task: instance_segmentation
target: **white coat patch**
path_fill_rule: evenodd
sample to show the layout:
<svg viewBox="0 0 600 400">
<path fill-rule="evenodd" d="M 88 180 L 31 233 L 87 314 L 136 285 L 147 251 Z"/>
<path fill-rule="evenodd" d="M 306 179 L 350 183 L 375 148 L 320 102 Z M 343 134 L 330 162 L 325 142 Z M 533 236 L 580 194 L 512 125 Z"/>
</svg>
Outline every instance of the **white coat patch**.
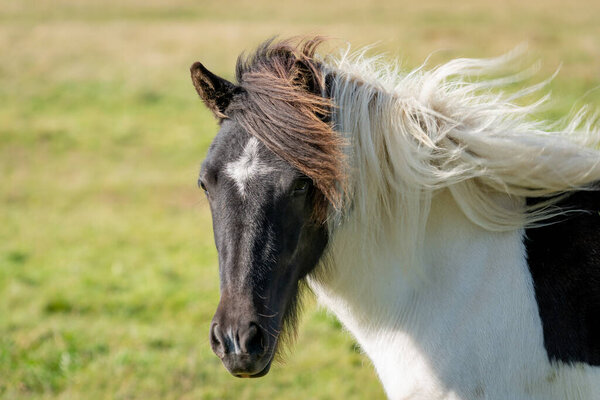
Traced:
<svg viewBox="0 0 600 400">
<path fill-rule="evenodd" d="M 258 153 L 259 147 L 259 141 L 252 136 L 246 144 L 242 153 L 242 154 L 238 160 L 231 162 L 226 165 L 225 172 L 231 179 L 233 179 L 242 197 L 245 197 L 246 185 L 250 179 L 268 173 L 274 169 L 260 162 Z"/>
</svg>

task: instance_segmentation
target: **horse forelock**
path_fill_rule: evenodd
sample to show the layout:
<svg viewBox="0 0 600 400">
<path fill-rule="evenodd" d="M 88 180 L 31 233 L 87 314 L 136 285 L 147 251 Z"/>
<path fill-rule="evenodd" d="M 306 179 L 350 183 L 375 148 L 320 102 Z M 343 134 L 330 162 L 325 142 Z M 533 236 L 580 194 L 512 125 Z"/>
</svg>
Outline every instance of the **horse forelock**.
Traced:
<svg viewBox="0 0 600 400">
<path fill-rule="evenodd" d="M 228 116 L 236 121 L 249 133 L 261 141 L 266 147 L 310 178 L 317 189 L 314 199 L 314 214 L 317 221 L 321 222 L 325 220 L 330 205 L 339 210 L 341 206 L 345 183 L 346 161 L 344 150 L 345 141 L 339 133 L 335 132 L 329 118 L 333 105 L 331 99 L 325 95 L 325 75 L 315 54 L 318 47 L 325 39 L 318 37 L 304 40 L 266 41 L 253 53 L 247 56 L 243 54 L 237 60 L 236 75 L 241 92 L 228 110 Z"/>
</svg>

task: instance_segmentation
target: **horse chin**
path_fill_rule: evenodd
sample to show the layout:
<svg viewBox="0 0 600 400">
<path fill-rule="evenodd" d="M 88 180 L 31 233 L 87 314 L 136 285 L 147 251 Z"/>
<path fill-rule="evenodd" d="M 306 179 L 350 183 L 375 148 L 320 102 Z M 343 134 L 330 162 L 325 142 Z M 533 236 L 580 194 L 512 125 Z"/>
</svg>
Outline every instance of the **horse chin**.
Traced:
<svg viewBox="0 0 600 400">
<path fill-rule="evenodd" d="M 262 371 L 252 375 L 239 376 L 237 377 L 244 378 L 259 378 L 264 376 L 269 372 L 272 362 L 273 361 L 269 361 Z"/>
<path fill-rule="evenodd" d="M 232 375 L 238 378 L 259 378 L 264 376 L 269 372 L 272 362 L 273 359 L 271 358 L 262 370 L 256 373 L 248 374 L 250 373 L 234 373 L 230 371 Z"/>
</svg>

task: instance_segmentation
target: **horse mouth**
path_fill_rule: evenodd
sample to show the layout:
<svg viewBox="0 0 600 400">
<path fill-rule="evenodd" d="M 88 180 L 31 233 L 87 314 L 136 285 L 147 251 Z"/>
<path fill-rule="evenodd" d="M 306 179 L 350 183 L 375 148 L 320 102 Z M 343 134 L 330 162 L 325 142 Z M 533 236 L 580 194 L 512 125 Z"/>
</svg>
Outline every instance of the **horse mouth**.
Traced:
<svg viewBox="0 0 600 400">
<path fill-rule="evenodd" d="M 270 360 L 262 370 L 258 372 L 253 374 L 241 373 L 233 373 L 232 375 L 238 378 L 259 378 L 266 375 L 269 371 L 272 363 Z"/>
</svg>

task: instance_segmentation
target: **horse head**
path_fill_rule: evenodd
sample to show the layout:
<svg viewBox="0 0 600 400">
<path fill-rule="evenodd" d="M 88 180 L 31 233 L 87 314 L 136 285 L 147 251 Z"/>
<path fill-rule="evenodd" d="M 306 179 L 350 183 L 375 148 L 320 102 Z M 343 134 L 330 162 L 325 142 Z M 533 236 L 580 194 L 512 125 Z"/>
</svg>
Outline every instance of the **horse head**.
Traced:
<svg viewBox="0 0 600 400">
<path fill-rule="evenodd" d="M 312 47 L 299 52 L 282 44 L 275 51 L 267 45 L 252 58 L 238 63 L 236 85 L 212 73 L 198 62 L 191 69 L 193 83 L 200 97 L 219 121 L 220 129 L 209 149 L 200 171 L 199 184 L 207 196 L 213 219 L 214 240 L 218 251 L 221 298 L 210 328 L 210 342 L 214 352 L 233 375 L 239 377 L 260 377 L 267 373 L 284 334 L 288 336 L 293 330 L 302 280 L 316 267 L 327 245 L 328 237 L 324 216 L 327 209 L 339 200 L 342 155 L 339 138 L 334 134 L 327 119 L 329 102 L 321 94 L 324 89 L 324 81 L 308 57 Z"/>
</svg>

